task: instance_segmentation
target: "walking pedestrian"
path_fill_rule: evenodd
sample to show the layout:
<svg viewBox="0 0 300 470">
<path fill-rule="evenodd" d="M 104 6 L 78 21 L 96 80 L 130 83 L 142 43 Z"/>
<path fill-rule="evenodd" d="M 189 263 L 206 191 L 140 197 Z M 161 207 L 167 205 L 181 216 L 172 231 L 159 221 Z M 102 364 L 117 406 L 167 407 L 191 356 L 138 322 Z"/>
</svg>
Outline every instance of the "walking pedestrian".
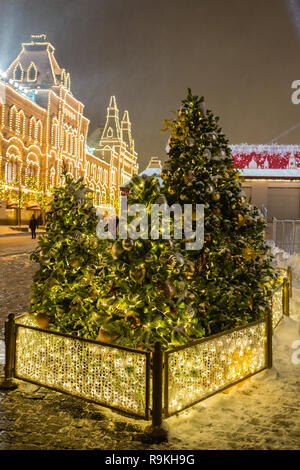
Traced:
<svg viewBox="0 0 300 470">
<path fill-rule="evenodd" d="M 29 225 L 29 226 L 31 230 L 32 239 L 35 239 L 36 237 L 37 220 L 36 219 L 34 215 L 35 214 L 33 214 L 30 220 Z"/>
<path fill-rule="evenodd" d="M 43 219 L 41 213 L 37 218 L 37 229 L 40 225 L 41 227 L 43 223 Z"/>
</svg>

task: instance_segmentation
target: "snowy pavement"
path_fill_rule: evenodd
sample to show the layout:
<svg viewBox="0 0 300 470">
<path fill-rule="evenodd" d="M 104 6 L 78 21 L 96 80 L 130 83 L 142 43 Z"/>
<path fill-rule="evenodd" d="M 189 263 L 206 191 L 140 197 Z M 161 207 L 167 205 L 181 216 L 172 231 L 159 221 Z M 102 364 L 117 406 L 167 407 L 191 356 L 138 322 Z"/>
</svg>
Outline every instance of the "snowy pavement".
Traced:
<svg viewBox="0 0 300 470">
<path fill-rule="evenodd" d="M 273 336 L 273 368 L 262 372 L 239 385 L 234 386 L 226 393 L 219 394 L 200 403 L 177 417 L 173 417 L 168 420 L 171 431 L 170 444 L 176 441 L 176 448 L 189 449 L 300 449 L 300 364 L 292 363 L 292 356 L 296 351 L 292 346 L 295 341 L 300 340 L 300 254 L 290 256 L 278 249 L 275 253 L 279 266 L 284 267 L 291 265 L 293 270 L 293 296 L 290 301 L 290 317 L 285 317 L 277 328 Z M 300 347 L 299 352 L 298 357 L 300 360 Z"/>
<path fill-rule="evenodd" d="M 300 256 L 296 255 L 293 259 L 280 259 L 282 263 L 293 264 L 293 296 L 291 300 L 291 317 L 285 318 L 276 330 L 273 338 L 274 360 L 274 367 L 258 374 L 241 384 L 234 386 L 229 391 L 217 395 L 168 420 L 170 431 L 170 442 L 157 445 L 143 443 L 141 431 L 147 423 L 143 421 L 127 418 L 97 405 L 88 404 L 81 400 L 24 383 L 15 391 L 0 394 L 0 449 L 162 449 L 229 449 L 300 449 L 300 413 L 299 408 L 300 386 L 300 364 L 292 364 L 292 354 L 296 352 L 292 347 L 293 342 L 300 339 Z M 22 273 L 23 282 L 17 286 L 24 307 L 28 295 L 29 279 L 36 268 L 24 255 L 0 260 L 8 281 L 3 285 L 6 301 L 2 305 L 6 312 L 20 310 L 19 304 L 11 293 L 13 287 L 9 273 L 16 269 Z M 4 344 L 0 341 L 0 364 L 4 362 Z"/>
<path fill-rule="evenodd" d="M 300 338 L 300 324 L 292 318 L 285 318 L 277 329 L 273 339 L 274 353 L 274 365 L 272 369 L 265 371 L 246 381 L 240 386 L 235 386 L 227 393 L 221 393 L 197 405 L 185 413 L 168 420 L 171 430 L 171 443 L 173 439 L 180 439 L 181 449 L 300 449 L 300 415 L 299 408 L 300 386 L 300 366 L 292 363 L 291 358 L 294 351 L 291 346 L 293 341 Z M 293 301 L 293 305 L 300 305 L 300 290 L 298 301 Z"/>
</svg>

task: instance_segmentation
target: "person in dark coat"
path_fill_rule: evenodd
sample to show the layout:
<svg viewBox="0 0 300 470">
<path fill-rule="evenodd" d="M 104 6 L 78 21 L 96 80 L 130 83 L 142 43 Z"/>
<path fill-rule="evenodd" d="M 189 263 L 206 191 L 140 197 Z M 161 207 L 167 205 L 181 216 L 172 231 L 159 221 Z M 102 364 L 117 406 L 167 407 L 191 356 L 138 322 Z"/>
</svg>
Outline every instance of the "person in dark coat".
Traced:
<svg viewBox="0 0 300 470">
<path fill-rule="evenodd" d="M 35 214 L 33 214 L 30 220 L 29 224 L 30 230 L 31 228 L 32 239 L 35 239 L 36 237 L 37 220 L 36 219 L 34 215 Z"/>
<path fill-rule="evenodd" d="M 40 225 L 41 227 L 43 223 L 43 219 L 41 214 L 40 214 L 37 219 L 37 229 Z"/>
</svg>

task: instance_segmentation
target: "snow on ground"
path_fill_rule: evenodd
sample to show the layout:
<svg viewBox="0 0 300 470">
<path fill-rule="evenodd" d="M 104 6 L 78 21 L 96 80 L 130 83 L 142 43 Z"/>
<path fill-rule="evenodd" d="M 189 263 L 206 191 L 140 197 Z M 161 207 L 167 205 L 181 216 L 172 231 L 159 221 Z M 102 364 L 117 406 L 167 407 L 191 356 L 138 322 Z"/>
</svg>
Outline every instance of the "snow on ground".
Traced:
<svg viewBox="0 0 300 470">
<path fill-rule="evenodd" d="M 278 265 L 283 267 L 289 265 L 293 267 L 293 295 L 290 306 L 290 317 L 285 317 L 274 333 L 273 339 L 274 357 L 274 368 L 262 372 L 241 384 L 232 387 L 229 391 L 218 394 L 204 401 L 184 412 L 167 420 L 170 428 L 170 438 L 168 443 L 152 445 L 152 449 L 269 449 L 300 449 L 300 413 L 299 409 L 300 389 L 300 364 L 292 364 L 292 355 L 295 351 L 292 347 L 292 343 L 296 340 L 300 340 L 300 255 L 288 255 L 277 248 L 273 250 Z M 4 343 L 0 341 L 0 364 L 4 362 Z M 113 420 L 117 420 L 120 416 L 110 411 Z"/>
<path fill-rule="evenodd" d="M 221 393 L 197 405 L 185 413 L 172 418 L 168 420 L 171 431 L 170 445 L 179 438 L 182 449 L 300 449 L 300 417 L 299 408 L 300 386 L 300 365 L 291 364 L 291 356 L 294 351 L 291 347 L 293 340 L 300 339 L 300 324 L 291 318 L 285 318 L 276 331 L 273 341 L 274 347 L 274 365 L 273 369 L 262 372 L 239 386 L 234 386 L 227 394 Z"/>
<path fill-rule="evenodd" d="M 220 393 L 202 402 L 185 412 L 169 419 L 171 447 L 186 449 L 300 449 L 300 411 L 299 407 L 300 391 L 300 364 L 292 363 L 292 354 L 296 351 L 292 347 L 293 342 L 300 339 L 300 255 L 288 255 L 276 249 L 276 260 L 279 266 L 284 267 L 291 265 L 293 269 L 293 295 L 290 305 L 290 317 L 285 317 L 274 333 L 273 340 L 273 368 L 262 372 L 239 385 L 234 386 L 226 393 Z M 300 349 L 298 356 L 300 358 Z"/>
</svg>

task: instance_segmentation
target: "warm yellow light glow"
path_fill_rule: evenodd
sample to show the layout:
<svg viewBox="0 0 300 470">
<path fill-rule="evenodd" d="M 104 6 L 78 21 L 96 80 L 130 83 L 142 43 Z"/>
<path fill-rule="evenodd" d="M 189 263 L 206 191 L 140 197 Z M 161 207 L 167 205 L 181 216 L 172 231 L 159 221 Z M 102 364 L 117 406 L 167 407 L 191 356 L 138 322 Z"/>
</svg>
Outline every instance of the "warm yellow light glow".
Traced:
<svg viewBox="0 0 300 470">
<path fill-rule="evenodd" d="M 168 359 L 168 391 L 169 413 L 179 411 L 192 403 L 206 397 L 230 384 L 258 371 L 265 367 L 265 346 L 266 324 L 263 320 L 261 323 L 238 330 L 198 344 L 169 354 Z"/>
<path fill-rule="evenodd" d="M 282 318 L 283 316 L 283 299 L 282 301 L 283 295 L 283 285 L 281 285 L 274 293 L 272 297 L 272 323 L 273 329 L 275 328 Z"/>
<path fill-rule="evenodd" d="M 21 379 L 34 381 L 46 386 L 54 388 L 88 399 L 111 406 L 143 416 L 145 415 L 146 399 L 146 355 L 96 344 L 81 339 L 65 337 L 51 334 L 46 331 L 40 331 L 18 326 L 16 344 L 16 376 Z M 24 317 L 16 323 L 31 323 L 29 319 Z"/>
</svg>

